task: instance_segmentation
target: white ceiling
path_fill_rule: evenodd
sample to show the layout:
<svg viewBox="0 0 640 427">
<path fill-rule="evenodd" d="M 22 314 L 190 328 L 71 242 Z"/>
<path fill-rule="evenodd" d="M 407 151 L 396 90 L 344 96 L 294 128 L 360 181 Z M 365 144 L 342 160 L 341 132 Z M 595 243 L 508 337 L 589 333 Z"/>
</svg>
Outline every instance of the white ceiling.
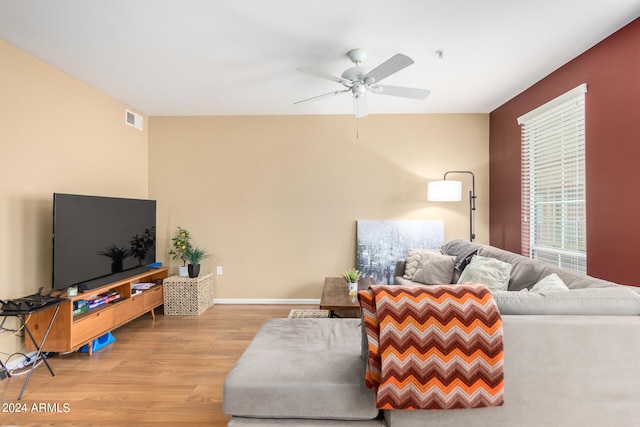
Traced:
<svg viewBox="0 0 640 427">
<path fill-rule="evenodd" d="M 335 76 L 352 66 L 345 53 L 352 48 L 366 48 L 370 54 L 363 65 L 372 68 L 399 52 L 412 57 L 416 63 L 383 81 L 387 84 L 431 89 L 431 95 L 423 101 L 369 94 L 369 113 L 488 113 L 573 58 L 640 16 L 640 0 L 314 0 L 0 0 L 0 38 L 148 115 L 235 115 L 352 114 L 352 104 L 348 94 L 301 105 L 292 102 L 342 88 L 340 84 L 297 72 L 296 67 L 312 66 Z M 442 60 L 434 53 L 441 48 L 446 51 Z"/>
</svg>

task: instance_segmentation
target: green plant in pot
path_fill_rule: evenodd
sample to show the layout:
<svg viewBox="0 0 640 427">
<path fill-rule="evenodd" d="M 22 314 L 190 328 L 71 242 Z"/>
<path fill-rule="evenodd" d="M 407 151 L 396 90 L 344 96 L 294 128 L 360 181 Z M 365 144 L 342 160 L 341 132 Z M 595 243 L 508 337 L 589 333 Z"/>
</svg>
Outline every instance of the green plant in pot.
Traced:
<svg viewBox="0 0 640 427">
<path fill-rule="evenodd" d="M 182 260 L 183 264 L 179 269 L 179 276 L 187 276 L 186 254 L 192 247 L 191 242 L 191 238 L 188 230 L 181 228 L 179 225 L 177 229 L 177 234 L 172 240 L 172 247 L 169 252 L 169 255 L 171 255 L 173 260 L 179 259 Z"/>
<path fill-rule="evenodd" d="M 188 273 L 190 278 L 195 278 L 199 276 L 200 268 L 200 264 L 201 260 L 211 256 L 207 251 L 196 246 L 197 247 L 190 247 L 186 250 L 184 254 L 185 258 L 188 263 Z"/>
<path fill-rule="evenodd" d="M 348 287 L 349 295 L 356 295 L 358 290 L 358 281 L 362 274 L 360 271 L 354 268 L 351 268 L 343 273 L 342 277 L 347 281 Z"/>
</svg>

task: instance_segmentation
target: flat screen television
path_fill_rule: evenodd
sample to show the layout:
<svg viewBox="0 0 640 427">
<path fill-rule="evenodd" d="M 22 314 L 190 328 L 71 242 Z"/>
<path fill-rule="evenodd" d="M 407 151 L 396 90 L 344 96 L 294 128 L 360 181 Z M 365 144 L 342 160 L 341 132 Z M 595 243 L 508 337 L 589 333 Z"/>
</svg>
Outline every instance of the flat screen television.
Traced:
<svg viewBox="0 0 640 427">
<path fill-rule="evenodd" d="M 101 286 L 151 270 L 147 266 L 155 262 L 156 200 L 149 200 L 66 194 L 53 193 L 53 256 L 52 289 L 61 290 L 76 285 L 82 291 Z"/>
</svg>

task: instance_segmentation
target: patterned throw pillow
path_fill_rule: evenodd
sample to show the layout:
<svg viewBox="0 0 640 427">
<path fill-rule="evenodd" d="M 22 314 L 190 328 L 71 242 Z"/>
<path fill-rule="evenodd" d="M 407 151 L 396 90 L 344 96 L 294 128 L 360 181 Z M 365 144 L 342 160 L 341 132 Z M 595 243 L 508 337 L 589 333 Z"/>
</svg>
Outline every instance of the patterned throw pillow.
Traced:
<svg viewBox="0 0 640 427">
<path fill-rule="evenodd" d="M 409 249 L 406 259 L 405 268 L 405 272 L 403 276 L 404 279 L 412 280 L 419 266 L 424 252 L 441 253 L 439 250 L 423 249 Z"/>
</svg>

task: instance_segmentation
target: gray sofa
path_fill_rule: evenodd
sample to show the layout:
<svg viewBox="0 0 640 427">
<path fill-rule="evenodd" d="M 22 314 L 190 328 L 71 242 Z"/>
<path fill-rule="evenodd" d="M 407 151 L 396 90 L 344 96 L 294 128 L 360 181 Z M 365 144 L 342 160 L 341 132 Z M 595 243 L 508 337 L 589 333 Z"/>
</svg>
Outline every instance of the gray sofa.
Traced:
<svg viewBox="0 0 640 427">
<path fill-rule="evenodd" d="M 549 268 L 533 260 L 485 245 L 468 246 L 453 240 L 443 247 L 443 252 L 455 257 L 462 271 L 452 272 L 452 279 L 461 274 L 474 256 L 497 259 L 511 264 L 508 291 L 497 290 L 493 293 L 502 315 L 504 350 L 504 406 L 476 409 L 415 411 L 397 410 L 377 411 L 372 392 L 364 387 L 365 361 L 361 358 L 362 336 L 359 319 L 273 319 L 265 322 L 224 382 L 223 410 L 232 416 L 229 426 L 387 426 L 391 427 L 438 426 L 511 426 L 528 427 L 553 426 L 638 426 L 640 422 L 640 297 L 636 289 L 589 277 Z M 570 290 L 561 292 L 535 292 L 522 290 L 532 288 L 542 279 L 552 273 L 558 274 Z M 404 272 L 401 260 L 397 268 L 397 282 L 403 283 Z"/>
</svg>

